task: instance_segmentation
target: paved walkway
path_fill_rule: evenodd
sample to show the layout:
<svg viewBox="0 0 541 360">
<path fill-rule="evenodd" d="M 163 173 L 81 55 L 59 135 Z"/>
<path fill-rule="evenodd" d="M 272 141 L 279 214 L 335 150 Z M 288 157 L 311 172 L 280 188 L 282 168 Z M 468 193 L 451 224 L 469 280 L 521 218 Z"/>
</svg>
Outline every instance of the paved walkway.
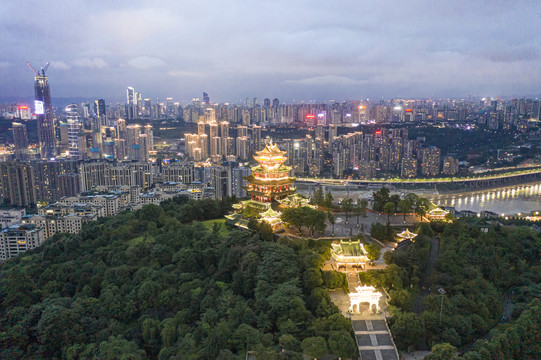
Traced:
<svg viewBox="0 0 541 360">
<path fill-rule="evenodd" d="M 330 292 L 331 299 L 340 310 L 344 316 L 350 317 L 355 335 L 355 339 L 357 344 L 361 360 L 399 360 L 398 353 L 395 346 L 383 312 L 376 314 L 370 313 L 368 303 L 361 304 L 359 308 L 359 313 L 353 314 L 348 313 L 350 303 L 348 295 L 340 288 L 335 291 Z M 348 286 L 350 292 L 355 292 L 355 287 L 361 285 L 357 271 L 348 271 L 346 275 Z M 386 308 L 385 298 L 380 299 L 380 307 Z"/>
<path fill-rule="evenodd" d="M 361 308 L 361 314 L 354 314 L 351 318 L 356 340 L 360 354 L 361 360 L 399 360 L 398 353 L 395 347 L 390 331 L 382 314 L 368 314 L 368 305 L 365 310 Z"/>
</svg>

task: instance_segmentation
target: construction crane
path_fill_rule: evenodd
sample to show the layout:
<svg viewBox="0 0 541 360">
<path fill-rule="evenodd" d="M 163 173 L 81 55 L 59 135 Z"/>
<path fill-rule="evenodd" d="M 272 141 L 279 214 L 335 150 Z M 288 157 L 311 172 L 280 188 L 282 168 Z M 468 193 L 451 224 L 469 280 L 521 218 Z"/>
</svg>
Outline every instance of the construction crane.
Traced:
<svg viewBox="0 0 541 360">
<path fill-rule="evenodd" d="M 49 62 L 44 66 L 46 67 L 41 67 L 40 72 L 41 70 L 41 76 L 45 76 L 45 72 L 46 72 L 50 64 Z M 32 70 L 36 75 L 36 76 L 40 76 L 40 73 L 36 71 L 32 66 L 27 60 L 27 64 Z"/>
</svg>

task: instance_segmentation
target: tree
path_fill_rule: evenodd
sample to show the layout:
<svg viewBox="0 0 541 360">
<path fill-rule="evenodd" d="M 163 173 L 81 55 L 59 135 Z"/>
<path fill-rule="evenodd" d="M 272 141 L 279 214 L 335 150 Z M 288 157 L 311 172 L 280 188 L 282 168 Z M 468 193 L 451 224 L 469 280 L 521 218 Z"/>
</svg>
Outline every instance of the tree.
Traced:
<svg viewBox="0 0 541 360">
<path fill-rule="evenodd" d="M 407 312 L 409 313 L 400 313 L 393 318 L 393 322 L 391 326 L 391 329 L 395 343 L 400 350 L 406 350 L 408 347 L 417 345 L 423 341 L 426 335 L 424 322 L 420 317 L 413 313 Z"/>
<path fill-rule="evenodd" d="M 311 357 L 316 359 L 324 356 L 328 354 L 327 344 L 324 337 L 319 336 L 315 337 L 309 337 L 304 339 L 301 344 L 301 348 L 304 354 Z"/>
<path fill-rule="evenodd" d="M 454 214 L 453 214 L 450 212 L 445 215 L 445 220 L 449 222 L 455 222 L 457 219 Z"/>
<path fill-rule="evenodd" d="M 280 217 L 283 222 L 287 225 L 291 226 L 295 226 L 298 230 L 300 232 L 303 221 L 302 211 L 301 208 L 286 208 L 282 213 Z"/>
<path fill-rule="evenodd" d="M 282 221 L 287 224 L 297 227 L 300 232 L 302 225 L 309 229 L 313 236 L 314 231 L 323 232 L 326 226 L 325 221 L 326 216 L 324 212 L 317 210 L 307 206 L 295 208 L 289 208 L 284 211 L 281 216 Z"/>
<path fill-rule="evenodd" d="M 417 215 L 421 216 L 421 220 L 424 215 L 425 215 L 429 208 L 430 203 L 429 202 L 426 198 L 418 198 L 417 202 L 416 203 L 416 207 L 415 212 L 416 210 Z"/>
<path fill-rule="evenodd" d="M 100 343 L 99 350 L 99 355 L 97 358 L 109 360 L 137 360 L 146 358 L 144 351 L 137 348 L 137 346 L 134 342 L 126 340 L 121 334 L 116 337 L 110 336 L 108 340 Z"/>
<path fill-rule="evenodd" d="M 257 228 L 257 232 L 260 236 L 262 240 L 267 241 L 272 241 L 274 232 L 272 228 L 271 224 L 266 221 L 261 221 L 258 226 Z"/>
<path fill-rule="evenodd" d="M 326 216 L 324 212 L 307 207 L 306 206 L 307 213 L 305 218 L 309 228 L 313 237 L 315 231 L 319 232 L 317 233 L 321 233 L 326 229 L 325 218 Z"/>
<path fill-rule="evenodd" d="M 360 201 L 359 199 L 358 199 L 353 210 L 353 212 L 357 219 L 356 225 L 358 226 L 359 224 L 359 218 L 362 212 Z"/>
<path fill-rule="evenodd" d="M 323 191 L 321 187 L 318 187 L 314 195 L 314 200 L 315 204 L 319 206 L 323 206 L 325 198 L 324 197 Z"/>
<path fill-rule="evenodd" d="M 412 205 L 417 203 L 418 197 L 415 193 L 409 193 L 405 195 L 404 199 L 409 200 Z"/>
<path fill-rule="evenodd" d="M 335 232 L 335 230 L 336 216 L 329 211 L 327 211 L 327 217 L 329 221 L 329 222 L 332 226 L 332 236 L 334 236 Z"/>
<path fill-rule="evenodd" d="M 387 226 L 380 223 L 372 223 L 370 231 L 370 236 L 381 241 L 392 241 L 393 239 L 394 234 L 391 225 Z"/>
<path fill-rule="evenodd" d="M 433 346 L 431 350 L 432 354 L 429 355 L 425 358 L 428 360 L 453 360 L 458 359 L 457 351 L 456 347 L 455 347 L 448 343 L 440 343 L 442 344 L 437 344 Z"/>
<path fill-rule="evenodd" d="M 396 210 L 396 207 L 394 203 L 390 201 L 384 205 L 383 212 L 388 215 L 387 221 L 389 224 L 390 220 L 390 215 L 394 214 Z"/>
<path fill-rule="evenodd" d="M 382 212 L 384 208 L 384 206 L 390 199 L 390 195 L 389 197 L 390 192 L 388 188 L 384 187 L 381 188 L 381 189 L 376 192 L 373 193 L 373 210 L 375 211 Z"/>
<path fill-rule="evenodd" d="M 406 213 L 408 213 L 410 212 L 412 208 L 412 204 L 410 200 L 406 198 L 403 199 L 398 202 L 398 207 L 399 211 L 403 213 L 404 221 L 405 223 L 406 217 Z"/>
<path fill-rule="evenodd" d="M 342 208 L 346 215 L 346 223 L 347 223 L 349 215 L 349 214 L 353 209 L 352 203 L 352 199 L 348 198 L 342 201 Z"/>
<path fill-rule="evenodd" d="M 323 206 L 329 209 L 331 209 L 333 206 L 333 201 L 334 199 L 331 193 L 329 192 L 327 192 L 325 196 L 325 200 L 324 201 Z"/>
<path fill-rule="evenodd" d="M 367 255 L 368 259 L 372 262 L 376 261 L 380 258 L 381 254 L 381 251 L 379 246 L 375 244 L 369 244 L 364 246 L 365 250 L 367 251 Z"/>
<path fill-rule="evenodd" d="M 359 354 L 358 353 L 358 349 L 355 342 L 348 332 L 343 330 L 339 331 L 330 331 L 328 343 L 330 351 L 332 354 L 341 358 L 357 358 Z"/>
</svg>

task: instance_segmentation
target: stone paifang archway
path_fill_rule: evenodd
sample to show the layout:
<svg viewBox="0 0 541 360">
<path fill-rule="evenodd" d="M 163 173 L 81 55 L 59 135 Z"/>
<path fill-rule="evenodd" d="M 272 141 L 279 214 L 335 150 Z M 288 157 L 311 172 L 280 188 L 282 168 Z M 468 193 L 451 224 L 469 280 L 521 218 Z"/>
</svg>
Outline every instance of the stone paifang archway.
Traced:
<svg viewBox="0 0 541 360">
<path fill-rule="evenodd" d="M 382 294 L 376 290 L 373 286 L 358 286 L 355 288 L 356 292 L 354 293 L 349 293 L 350 301 L 350 305 L 349 312 L 354 313 L 359 312 L 359 307 L 361 303 L 369 303 L 369 311 L 373 311 L 372 310 L 374 304 L 376 308 L 376 312 L 380 312 L 379 301 L 382 296 Z"/>
</svg>

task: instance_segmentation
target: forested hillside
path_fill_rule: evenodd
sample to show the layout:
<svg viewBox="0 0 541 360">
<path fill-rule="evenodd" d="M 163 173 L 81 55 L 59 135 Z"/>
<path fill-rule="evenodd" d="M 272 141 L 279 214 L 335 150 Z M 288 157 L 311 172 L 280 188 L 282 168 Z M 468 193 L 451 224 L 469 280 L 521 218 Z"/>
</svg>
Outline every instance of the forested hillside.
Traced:
<svg viewBox="0 0 541 360">
<path fill-rule="evenodd" d="M 383 270 L 373 270 L 360 274 L 363 282 L 386 288 L 390 296 L 389 304 L 395 308 L 390 323 L 394 339 L 399 349 L 404 350 L 422 346 L 446 343 L 455 351 L 484 337 L 491 331 L 495 335 L 490 342 L 477 341 L 472 351 L 467 352 L 471 347 L 464 348 L 466 359 L 541 359 L 541 348 L 538 340 L 541 336 L 541 326 L 539 322 L 539 302 L 535 300 L 541 293 L 541 269 L 540 262 L 541 236 L 528 227 L 509 228 L 497 227 L 486 233 L 476 226 L 469 226 L 464 221 L 445 225 L 441 223 L 423 224 L 414 244 L 405 251 L 387 252 L 384 257 L 389 266 Z M 441 239 L 439 252 L 434 271 L 427 275 L 426 287 L 432 291 L 424 300 L 425 308 L 420 315 L 411 312 L 429 248 L 427 237 L 435 236 Z M 433 360 L 445 359 L 445 357 L 432 356 Z M 509 313 L 504 313 L 504 303 Z M 438 289 L 443 289 L 444 294 L 439 293 Z"/>
<path fill-rule="evenodd" d="M 231 205 L 227 202 L 209 201 L 193 202 L 183 198 L 176 198 L 159 206 L 149 205 L 136 212 L 126 212 L 99 222 L 87 224 L 79 235 L 58 234 L 40 247 L 0 266 L 0 359 L 94 359 L 243 359 L 247 351 L 255 351 L 259 359 L 271 358 L 298 359 L 302 353 L 317 354 L 329 352 L 341 357 L 356 357 L 356 348 L 352 335 L 350 322 L 338 313 L 324 288 L 320 267 L 328 251 L 328 245 L 313 242 L 263 241 L 258 234 L 223 228 L 221 223 L 191 222 L 221 217 Z"/>
</svg>

